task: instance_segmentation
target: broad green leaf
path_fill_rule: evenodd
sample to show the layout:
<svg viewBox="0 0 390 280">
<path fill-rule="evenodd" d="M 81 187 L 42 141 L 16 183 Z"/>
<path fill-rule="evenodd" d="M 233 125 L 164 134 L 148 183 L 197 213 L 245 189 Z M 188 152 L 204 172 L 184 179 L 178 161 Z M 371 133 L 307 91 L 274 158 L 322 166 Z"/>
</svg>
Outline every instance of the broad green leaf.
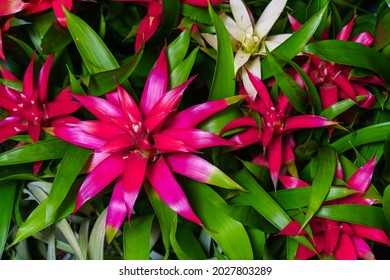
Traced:
<svg viewBox="0 0 390 280">
<path fill-rule="evenodd" d="M 354 132 L 343 137 L 335 141 L 330 145 L 339 153 L 343 153 L 347 151 L 353 147 L 357 147 L 363 145 L 371 143 L 382 142 L 386 141 L 388 135 L 390 130 L 390 122 L 386 122 L 384 123 L 376 124 L 365 127 L 355 131 Z"/>
<path fill-rule="evenodd" d="M 192 69 L 195 62 L 196 58 L 199 48 L 195 48 L 187 58 L 176 67 L 174 69 L 170 74 L 170 88 L 173 88 L 178 86 L 187 81 Z"/>
<path fill-rule="evenodd" d="M 325 147 L 318 150 L 317 170 L 312 183 L 312 187 L 309 198 L 309 204 L 304 223 L 303 222 L 302 228 L 306 226 L 311 219 L 322 205 L 325 199 L 328 194 L 332 184 L 336 168 L 336 153 L 331 147 Z"/>
<path fill-rule="evenodd" d="M 55 214 L 58 208 L 61 204 L 67 195 L 73 183 L 81 171 L 91 154 L 91 150 L 72 145 L 71 145 L 66 152 L 60 164 L 60 166 L 53 182 L 52 188 L 49 197 L 46 210 L 46 221 L 50 221 Z"/>
<path fill-rule="evenodd" d="M 381 53 L 371 48 L 359 43 L 339 40 L 325 40 L 311 43 L 304 48 L 305 52 L 316 55 L 325 60 L 349 66 L 359 67 L 373 71 L 379 74 L 385 81 L 390 82 L 390 74 L 388 70 L 388 66 L 390 63 L 390 59 L 385 56 Z"/>
<path fill-rule="evenodd" d="M 211 5 L 209 5 L 209 13 L 215 27 L 217 36 L 218 52 L 215 71 L 209 97 L 209 100 L 216 100 L 236 95 L 235 94 L 234 65 L 234 61 L 233 52 L 228 32 L 223 22 L 220 18 L 214 11 Z"/>
<path fill-rule="evenodd" d="M 193 232 L 187 227 L 180 224 L 174 223 L 173 228 L 171 232 L 171 240 L 172 248 L 180 260 L 199 260 L 206 259 L 206 257 L 199 242 L 195 237 Z"/>
<path fill-rule="evenodd" d="M 8 237 L 9 229 L 11 221 L 14 205 L 14 200 L 16 191 L 16 187 L 17 181 L 6 181 L 1 183 L 0 190 L 0 203 L 1 207 L 0 220 L 0 259 L 1 257 Z"/>
<path fill-rule="evenodd" d="M 120 67 L 120 66 L 113 55 L 103 41 L 95 31 L 85 22 L 77 16 L 64 9 L 64 10 L 69 31 L 78 50 L 89 72 L 89 73 L 93 74 L 108 70 L 112 70 Z"/>
<path fill-rule="evenodd" d="M 244 188 L 249 192 L 242 192 L 231 201 L 235 204 L 250 205 L 261 215 L 266 219 L 279 230 L 281 230 L 287 226 L 292 220 L 287 214 L 280 206 L 256 181 L 245 168 L 237 172 L 231 177 Z M 310 243 L 305 237 L 301 236 L 296 236 L 295 239 L 304 245 L 309 248 L 314 249 Z"/>
<path fill-rule="evenodd" d="M 3 183 L 4 181 L 11 180 L 23 180 L 36 181 L 40 179 L 39 176 L 34 176 L 36 175 L 32 174 L 33 169 L 31 165 L 29 164 L 21 164 L 23 165 L 5 166 L 0 168 L 0 182 Z"/>
<path fill-rule="evenodd" d="M 373 206 L 353 204 L 341 204 L 335 205 L 323 206 L 316 214 L 316 216 L 355 224 L 359 224 L 384 230 L 388 232 L 390 229 L 390 225 L 387 220 L 382 208 Z"/>
<path fill-rule="evenodd" d="M 154 215 L 151 215 L 143 217 L 137 217 L 135 216 L 131 218 L 130 223 L 124 223 L 123 241 L 124 259 L 129 260 L 148 260 L 149 258 L 151 248 L 150 239 L 152 224 L 154 219 Z"/>
<path fill-rule="evenodd" d="M 13 165 L 17 164 L 34 162 L 38 161 L 55 159 L 62 158 L 70 145 L 70 144 L 63 141 L 59 139 L 48 139 L 50 140 L 45 140 L 32 144 L 27 145 L 4 152 L 5 153 L 0 154 L 0 166 Z"/>
<path fill-rule="evenodd" d="M 390 224 L 390 185 L 388 185 L 385 190 L 383 196 L 383 210 L 385 215 L 387 219 L 389 224 Z"/>
<path fill-rule="evenodd" d="M 384 152 L 384 157 L 385 165 L 382 173 L 382 177 L 389 183 L 390 183 L 390 131 L 389 133 L 383 148 Z"/>
<path fill-rule="evenodd" d="M 69 67 L 68 66 L 68 71 L 70 82 L 70 86 L 71 92 L 81 95 L 86 94 L 80 83 L 76 78 L 71 71 Z"/>
<path fill-rule="evenodd" d="M 184 190 L 185 191 L 193 209 L 204 225 L 204 226 L 210 235 L 221 248 L 228 259 L 237 260 L 248 260 L 253 259 L 253 256 L 250 241 L 243 225 L 229 216 L 220 208 L 215 204 L 227 204 L 216 192 L 204 184 L 191 180 L 182 185 Z"/>
<path fill-rule="evenodd" d="M 181 13 L 185 16 L 187 16 L 197 21 L 198 22 L 203 23 L 208 25 L 212 25 L 213 24 L 209 14 L 205 8 L 187 4 L 182 4 L 181 7 Z"/>
<path fill-rule="evenodd" d="M 45 36 L 45 35 L 52 25 L 55 20 L 55 16 L 53 12 L 49 12 L 51 13 L 41 13 L 32 19 L 34 20 L 31 25 L 28 26 L 28 32 L 30 39 L 34 45 L 35 49 L 36 49 L 40 52 L 42 51 L 41 47 L 42 41 Z"/>
<path fill-rule="evenodd" d="M 283 69 L 277 62 L 272 54 L 267 51 L 267 58 L 270 64 L 271 71 L 272 71 L 277 83 L 282 91 L 286 96 L 289 100 L 292 106 L 299 112 L 305 114 L 306 110 L 307 100 L 307 95 L 306 91 L 302 88 L 298 84 L 291 75 L 287 74 Z"/>
<path fill-rule="evenodd" d="M 139 50 L 128 62 L 121 66 L 117 68 L 110 70 L 97 73 L 91 75 L 88 86 L 88 92 L 90 95 L 99 96 L 109 92 L 113 90 L 117 87 L 118 83 L 123 84 L 130 76 L 134 70 L 137 66 L 143 54 L 143 49 Z"/>
<path fill-rule="evenodd" d="M 8 35 L 6 36 L 8 37 L 18 44 L 21 48 L 27 55 L 30 59 L 32 57 L 34 53 L 34 49 L 33 49 L 26 43 L 24 41 L 12 36 Z"/>
<path fill-rule="evenodd" d="M 321 23 L 324 16 L 327 10 L 327 6 L 324 6 L 319 12 L 314 15 L 302 25 L 302 27 L 284 42 L 271 52 L 277 57 L 282 57 L 285 59 L 290 60 L 296 56 L 300 52 L 301 52 L 307 43 L 312 37 L 315 32 Z M 271 68 L 270 61 L 265 57 L 262 61 L 262 79 L 266 79 L 274 75 Z"/>
<path fill-rule="evenodd" d="M 328 0 L 311 0 L 307 8 L 307 12 L 308 16 L 310 16 L 314 15 L 320 11 L 323 7 L 326 7 L 329 2 Z M 321 35 L 323 31 L 326 27 L 327 21 L 327 15 L 328 13 L 326 9 L 325 15 L 322 18 L 322 20 L 319 26 L 314 35 L 316 38 L 320 38 Z"/>
<path fill-rule="evenodd" d="M 43 53 L 49 55 L 47 54 L 56 53 L 62 51 L 68 44 L 72 42 L 72 38 L 69 33 L 66 29 L 59 25 L 57 21 L 54 21 L 54 22 L 45 34 L 43 38 L 42 39 L 40 46 L 42 50 Z"/>
<path fill-rule="evenodd" d="M 251 241 L 254 258 L 256 260 L 261 260 L 263 256 L 265 249 L 267 237 L 265 233 L 259 229 L 257 228 L 247 228 L 247 232 L 249 237 Z"/>
<path fill-rule="evenodd" d="M 187 28 L 185 31 L 181 32 L 179 36 L 167 46 L 167 53 L 169 68 L 172 71 L 182 62 L 186 55 L 187 54 L 191 39 L 191 29 Z"/>
<path fill-rule="evenodd" d="M 20 81 L 16 81 L 10 80 L 0 79 L 0 83 L 6 86 L 7 87 L 17 91 L 22 92 L 23 88 L 22 90 L 22 82 Z"/>
<path fill-rule="evenodd" d="M 88 248 L 88 259 L 93 260 L 104 260 L 105 230 L 106 219 L 107 213 L 107 209 L 109 208 L 105 208 L 104 211 L 99 214 L 97 219 L 92 229 L 89 241 Z"/>
<path fill-rule="evenodd" d="M 174 225 L 172 224 L 177 223 L 177 214 L 164 203 L 150 184 L 149 182 L 145 182 L 144 184 L 146 192 L 158 219 L 161 230 L 163 243 L 165 250 L 165 254 L 164 259 L 168 259 L 170 252 L 171 246 L 170 239 L 171 231 Z"/>
<path fill-rule="evenodd" d="M 375 39 L 372 47 L 377 50 L 379 50 L 386 46 L 390 43 L 390 32 L 389 34 L 390 28 L 390 13 L 387 13 L 384 17 L 380 18 L 377 24 L 375 32 Z"/>
<path fill-rule="evenodd" d="M 320 113 L 320 116 L 324 117 L 330 120 L 334 119 L 339 115 L 356 105 L 356 102 L 349 98 L 347 98 L 332 105 L 324 110 Z M 363 99 L 365 98 L 361 96 L 359 96 L 356 98 L 358 102 Z"/>
</svg>

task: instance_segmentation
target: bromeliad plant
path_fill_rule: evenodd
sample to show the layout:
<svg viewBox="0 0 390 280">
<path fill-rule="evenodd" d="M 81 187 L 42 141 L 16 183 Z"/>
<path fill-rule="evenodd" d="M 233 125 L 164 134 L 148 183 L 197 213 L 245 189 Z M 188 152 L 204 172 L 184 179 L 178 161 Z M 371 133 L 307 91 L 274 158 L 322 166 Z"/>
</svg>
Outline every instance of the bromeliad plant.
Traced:
<svg viewBox="0 0 390 280">
<path fill-rule="evenodd" d="M 307 0 L 291 1 L 115 0 L 97 1 L 32 0 L 28 1 L 0 1 L 0 250 L 3 259 L 345 259 L 388 259 L 390 244 L 390 104 L 388 100 L 390 34 L 386 27 L 390 24 L 388 0 L 373 6 L 373 1 L 339 1 Z"/>
</svg>

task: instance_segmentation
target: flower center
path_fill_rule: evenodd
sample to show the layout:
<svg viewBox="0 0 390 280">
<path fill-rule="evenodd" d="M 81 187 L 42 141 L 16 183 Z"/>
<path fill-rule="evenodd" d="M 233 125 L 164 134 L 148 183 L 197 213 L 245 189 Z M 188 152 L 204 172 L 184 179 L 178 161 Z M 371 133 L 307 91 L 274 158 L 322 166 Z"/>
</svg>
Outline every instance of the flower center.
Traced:
<svg viewBox="0 0 390 280">
<path fill-rule="evenodd" d="M 261 41 L 259 37 L 255 35 L 246 34 L 242 39 L 241 42 L 241 46 L 242 48 L 246 53 L 255 54 L 259 52 L 260 46 Z"/>
<path fill-rule="evenodd" d="M 273 130 L 275 134 L 279 134 L 283 133 L 285 126 L 285 116 L 283 112 L 281 112 L 277 111 L 275 107 L 271 107 L 270 110 L 271 111 L 268 111 L 265 117 L 265 124 Z"/>
<path fill-rule="evenodd" d="M 153 144 L 151 140 L 151 137 L 147 134 L 143 128 L 143 124 L 140 122 L 132 124 L 129 128 L 129 135 L 130 133 L 132 140 L 133 138 L 133 145 L 130 146 L 129 152 L 138 157 L 147 158 L 148 158 L 150 162 L 153 162 L 157 160 L 159 156 L 157 150 L 152 148 Z"/>
<path fill-rule="evenodd" d="M 18 106 L 13 109 L 13 115 L 16 115 L 21 117 L 27 122 L 31 125 L 37 125 L 41 123 L 44 114 L 42 109 L 39 105 L 38 103 L 33 100 L 29 100 L 21 98 L 18 101 L 17 105 Z"/>
</svg>

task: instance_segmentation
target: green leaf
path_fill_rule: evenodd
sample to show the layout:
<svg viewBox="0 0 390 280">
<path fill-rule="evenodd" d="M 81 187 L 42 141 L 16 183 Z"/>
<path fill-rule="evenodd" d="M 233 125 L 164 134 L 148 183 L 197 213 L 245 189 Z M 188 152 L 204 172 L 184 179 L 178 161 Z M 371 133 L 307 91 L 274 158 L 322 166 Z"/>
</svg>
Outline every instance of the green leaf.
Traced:
<svg viewBox="0 0 390 280">
<path fill-rule="evenodd" d="M 121 66 L 117 68 L 110 70 L 97 73 L 91 75 L 90 80 L 88 86 L 88 92 L 90 95 L 99 96 L 109 92 L 116 88 L 118 83 L 123 84 L 130 76 L 134 70 L 137 66 L 143 54 L 143 49 L 139 50 L 128 62 Z"/>
<path fill-rule="evenodd" d="M 177 214 L 165 204 L 156 192 L 149 182 L 145 182 L 144 184 L 146 192 L 154 210 L 157 216 L 161 230 L 163 243 L 165 250 L 165 254 L 164 259 L 168 259 L 170 252 L 171 243 L 170 242 L 171 231 L 174 225 L 172 224 L 177 223 Z"/>
<path fill-rule="evenodd" d="M 187 54 L 191 39 L 191 28 L 187 28 L 185 31 L 181 32 L 179 36 L 167 46 L 167 53 L 169 68 L 171 71 L 177 67 L 183 60 Z"/>
<path fill-rule="evenodd" d="M 72 38 L 69 33 L 66 29 L 59 25 L 57 21 L 55 21 L 47 31 L 42 39 L 41 44 L 42 52 L 47 55 L 53 53 L 59 52 L 65 49 L 65 48 L 68 44 L 72 42 Z"/>
<path fill-rule="evenodd" d="M 14 200 L 16 191 L 16 187 L 17 181 L 6 181 L 1 184 L 0 189 L 0 202 L 1 206 L 0 223 L 0 258 L 1 258 L 8 236 L 14 205 Z"/>
<path fill-rule="evenodd" d="M 216 100 L 236 95 L 235 89 L 234 70 L 234 61 L 233 52 L 228 32 L 223 22 L 220 18 L 214 11 L 211 5 L 209 5 L 209 13 L 215 27 L 217 36 L 218 52 L 215 71 L 209 97 L 209 100 Z"/>
<path fill-rule="evenodd" d="M 283 69 L 277 62 L 272 54 L 267 50 L 267 57 L 270 64 L 270 67 L 272 71 L 277 83 L 282 91 L 286 96 L 290 102 L 293 107 L 299 112 L 305 114 L 306 110 L 307 100 L 307 95 L 306 91 L 302 88 L 298 84 L 291 75 L 287 74 Z"/>
<path fill-rule="evenodd" d="M 385 165 L 384 166 L 382 173 L 382 177 L 389 183 L 390 183 L 390 130 L 389 133 L 383 148 Z"/>
<path fill-rule="evenodd" d="M 334 176 L 336 168 L 336 153 L 332 148 L 328 147 L 323 147 L 325 148 L 320 148 L 318 152 L 317 169 L 312 183 L 312 187 L 309 198 L 309 204 L 304 223 L 303 222 L 302 228 L 304 228 L 311 219 L 322 205 L 329 192 Z"/>
<path fill-rule="evenodd" d="M 82 19 L 75 15 L 64 9 L 64 10 L 69 31 L 78 50 L 90 74 L 95 74 L 107 70 L 112 70 L 120 67 L 117 61 L 103 41 L 95 31 L 86 23 Z"/>
<path fill-rule="evenodd" d="M 32 24 L 28 26 L 28 33 L 31 40 L 34 45 L 35 48 L 40 52 L 42 51 L 41 47 L 43 38 L 45 37 L 45 35 L 52 25 L 54 20 L 56 20 L 55 16 L 53 12 L 49 12 L 51 13 L 41 13 L 35 17 L 34 16 Z"/>
<path fill-rule="evenodd" d="M 170 74 L 170 88 L 173 88 L 178 86 L 187 81 L 192 69 L 195 62 L 196 58 L 199 48 L 195 48 L 187 58 L 176 67 L 175 68 Z"/>
<path fill-rule="evenodd" d="M 0 154 L 0 166 L 12 165 L 24 163 L 28 163 L 45 160 L 55 159 L 62 158 L 70 145 L 70 144 L 63 141 L 59 139 L 48 139 L 50 140 L 45 140 L 32 144 L 27 145 L 4 152 L 5 153 Z"/>
<path fill-rule="evenodd" d="M 150 241 L 150 237 L 154 215 L 151 215 L 143 217 L 137 217 L 135 216 L 131 218 L 130 223 L 124 223 L 123 242 L 124 258 L 127 260 L 148 260 L 149 258 L 151 247 Z"/>
<path fill-rule="evenodd" d="M 219 195 L 206 185 L 196 181 L 190 180 L 183 184 L 183 188 L 194 210 L 204 225 L 209 234 L 221 248 L 228 259 L 237 260 L 248 260 L 253 259 L 253 256 L 250 241 L 243 225 L 229 216 L 219 207 L 217 205 L 226 203 Z"/>
<path fill-rule="evenodd" d="M 109 208 L 107 208 L 99 215 L 92 229 L 89 241 L 88 248 L 88 259 L 93 260 L 104 260 L 104 256 L 105 230 L 106 219 L 107 213 L 107 209 Z"/>
<path fill-rule="evenodd" d="M 359 43 L 339 40 L 322 40 L 324 41 L 314 42 L 308 45 L 304 49 L 305 52 L 316 55 L 322 59 L 340 64 L 364 68 L 378 73 L 386 82 L 390 82 L 390 74 L 388 70 L 388 66 L 390 63 L 390 59 L 389 59 L 381 53 L 371 48 Z"/>
<path fill-rule="evenodd" d="M 353 147 L 356 147 L 367 144 L 386 141 L 388 135 L 390 130 L 390 122 L 384 122 L 386 123 L 381 123 L 368 126 L 355 131 L 354 132 L 343 137 L 335 141 L 330 145 L 339 153 L 343 153 L 347 151 Z"/>
<path fill-rule="evenodd" d="M 300 29 L 287 39 L 287 40 L 272 51 L 272 54 L 277 57 L 282 57 L 287 60 L 291 60 L 300 52 L 301 52 L 307 43 L 312 37 L 315 32 L 321 23 L 324 16 L 327 10 L 327 6 L 324 6 L 321 10 L 304 23 Z M 274 75 L 271 68 L 270 62 L 266 56 L 262 61 L 262 79 L 266 79 Z"/>
<path fill-rule="evenodd" d="M 318 217 L 331 219 L 339 221 L 362 225 L 376 228 L 381 229 L 388 232 L 390 229 L 390 225 L 387 220 L 382 208 L 378 207 L 365 205 L 345 204 L 340 204 L 338 205 L 323 206 L 316 214 Z"/>
<path fill-rule="evenodd" d="M 356 105 L 356 102 L 349 98 L 347 98 L 332 105 L 327 108 L 320 113 L 320 116 L 324 117 L 330 120 L 334 119 L 339 115 Z M 358 102 L 365 98 L 361 96 L 357 96 L 357 102 Z"/>
<path fill-rule="evenodd" d="M 311 0 L 307 8 L 307 12 L 308 16 L 310 16 L 314 15 L 320 11 L 323 7 L 326 7 L 329 1 L 327 0 Z M 320 38 L 324 29 L 326 28 L 327 20 L 327 15 L 328 13 L 326 9 L 325 15 L 322 18 L 322 20 L 319 26 L 314 35 L 316 38 Z"/>
<path fill-rule="evenodd" d="M 91 154 L 91 150 L 71 145 L 66 152 L 62 160 L 59 168 L 53 183 L 51 191 L 49 197 L 46 210 L 46 221 L 52 220 L 55 215 L 58 208 L 61 204 L 67 195 L 73 183 L 81 171 Z"/>
<path fill-rule="evenodd" d="M 383 210 L 385 215 L 387 219 L 389 224 L 390 224 L 390 185 L 388 185 L 385 190 L 383 196 Z"/>
<path fill-rule="evenodd" d="M 384 17 L 380 18 L 377 24 L 375 32 L 375 39 L 372 47 L 377 50 L 379 50 L 386 46 L 390 44 L 390 32 L 389 34 L 390 28 L 390 13 L 387 13 Z"/>
</svg>

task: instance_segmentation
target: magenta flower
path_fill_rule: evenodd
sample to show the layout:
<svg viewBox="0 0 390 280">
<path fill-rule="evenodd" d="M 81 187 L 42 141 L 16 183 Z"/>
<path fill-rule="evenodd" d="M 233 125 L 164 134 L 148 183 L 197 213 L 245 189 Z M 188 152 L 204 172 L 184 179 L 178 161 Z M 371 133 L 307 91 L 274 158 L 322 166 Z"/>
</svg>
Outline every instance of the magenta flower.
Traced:
<svg viewBox="0 0 390 280">
<path fill-rule="evenodd" d="M 25 14 L 33 14 L 52 8 L 56 17 L 58 21 L 63 27 L 67 28 L 66 20 L 65 15 L 63 11 L 63 6 L 68 10 L 70 11 L 72 7 L 73 1 L 74 0 L 30 0 L 28 4 L 30 5 L 24 10 Z"/>
<path fill-rule="evenodd" d="M 66 90 L 62 91 L 51 103 L 48 99 L 48 80 L 51 67 L 54 59 L 54 55 L 50 55 L 47 59 L 42 67 L 35 85 L 34 84 L 33 70 L 34 64 L 34 55 L 32 58 L 24 76 L 22 91 L 15 90 L 0 84 L 0 107 L 8 111 L 8 116 L 0 122 L 0 143 L 4 141 L 8 138 L 27 131 L 33 142 L 37 142 L 41 132 L 41 127 L 49 125 L 51 120 L 60 121 L 67 118 L 65 116 L 74 112 L 80 108 L 80 104 L 72 100 L 70 93 Z M 19 81 L 14 75 L 5 69 L 1 69 L 2 76 L 8 80 Z"/>
<path fill-rule="evenodd" d="M 135 48 L 136 51 L 140 50 L 142 44 L 147 42 L 155 33 L 162 22 L 163 18 L 163 11 L 162 0 L 113 0 L 119 2 L 133 2 L 139 5 L 147 7 L 147 13 L 140 23 L 138 31 L 136 35 Z M 184 4 L 188 4 L 196 6 L 203 6 L 207 7 L 209 1 L 212 5 L 219 3 L 227 1 L 225 0 L 210 0 L 212 1 L 202 0 L 182 0 L 181 3 Z"/>
<path fill-rule="evenodd" d="M 258 97 L 247 107 L 259 114 L 261 121 L 261 125 L 260 130 L 258 122 L 254 117 L 248 116 L 236 119 L 225 126 L 221 132 L 221 134 L 236 128 L 247 127 L 247 129 L 234 135 L 231 139 L 236 142 L 235 150 L 257 143 L 262 143 L 264 151 L 253 159 L 253 162 L 262 165 L 269 167 L 275 189 L 277 184 L 282 165 L 286 166 L 291 175 L 297 176 L 295 164 L 295 158 L 293 150 L 295 143 L 292 133 L 298 129 L 337 126 L 337 123 L 316 115 L 301 115 L 291 116 L 292 111 L 292 107 L 285 95 L 279 95 L 275 101 L 272 100 L 268 91 L 262 80 L 248 71 L 249 78 L 257 92 Z"/>
<path fill-rule="evenodd" d="M 313 236 L 312 244 L 318 252 L 328 258 L 332 253 L 337 260 L 348 259 L 354 260 L 358 258 L 365 259 L 376 259 L 365 239 L 371 240 L 377 242 L 390 246 L 390 240 L 384 231 L 376 228 L 323 218 L 315 217 L 309 223 Z M 376 158 L 373 158 L 363 166 L 356 171 L 347 182 L 347 187 L 358 192 L 349 196 L 326 203 L 328 204 L 355 204 L 372 205 L 375 201 L 363 197 L 369 186 L 371 181 L 375 165 Z M 299 179 L 287 176 L 281 176 L 280 179 L 287 189 L 301 187 L 307 187 L 309 184 Z M 293 221 L 278 234 L 283 235 L 288 235 L 307 234 L 304 230 L 300 231 L 301 227 L 298 222 Z M 317 254 L 300 244 L 298 248 L 296 258 L 299 259 L 309 259 Z"/>
<path fill-rule="evenodd" d="M 217 112 L 242 99 L 238 97 L 209 102 L 193 106 L 177 113 L 178 105 L 185 90 L 194 77 L 183 84 L 167 92 L 168 76 L 168 65 L 165 47 L 146 81 L 139 107 L 127 92 L 119 86 L 116 91 L 106 94 L 106 99 L 83 95 L 73 95 L 77 100 L 99 120 L 81 121 L 53 127 L 46 130 L 54 135 L 73 144 L 94 150 L 93 168 L 80 188 L 76 202 L 75 212 L 87 201 L 94 197 L 111 182 L 117 179 L 108 209 L 106 224 L 107 237 L 110 242 L 122 224 L 126 214 L 130 217 L 139 192 L 146 178 L 164 202 L 171 208 L 185 218 L 201 226 L 202 223 L 193 211 L 186 196 L 172 173 L 177 173 L 198 181 L 226 188 L 243 189 L 216 167 L 193 153 L 199 153 L 198 149 L 210 147 L 232 145 L 231 141 L 221 138 L 214 134 L 195 128 L 197 124 Z"/>
<path fill-rule="evenodd" d="M 318 86 L 323 108 L 324 109 L 334 104 L 343 99 L 350 98 L 355 101 L 357 96 L 368 96 L 358 103 L 360 107 L 368 109 L 375 103 L 375 96 L 365 87 L 368 85 L 376 85 L 385 86 L 384 82 L 378 77 L 373 75 L 364 77 L 355 77 L 350 75 L 353 68 L 349 66 L 342 65 L 324 60 L 315 55 L 308 55 L 310 60 L 306 63 L 310 66 L 303 69 L 307 71 L 314 84 Z M 336 40 L 349 40 L 354 25 L 355 17 L 341 29 L 336 38 Z M 354 42 L 369 46 L 373 43 L 374 39 L 369 32 L 363 32 L 350 39 Z M 288 17 L 294 31 L 297 31 L 302 25 L 291 16 Z M 321 39 L 327 39 L 329 34 L 325 31 Z"/>
</svg>

